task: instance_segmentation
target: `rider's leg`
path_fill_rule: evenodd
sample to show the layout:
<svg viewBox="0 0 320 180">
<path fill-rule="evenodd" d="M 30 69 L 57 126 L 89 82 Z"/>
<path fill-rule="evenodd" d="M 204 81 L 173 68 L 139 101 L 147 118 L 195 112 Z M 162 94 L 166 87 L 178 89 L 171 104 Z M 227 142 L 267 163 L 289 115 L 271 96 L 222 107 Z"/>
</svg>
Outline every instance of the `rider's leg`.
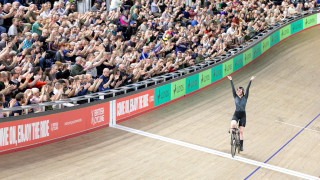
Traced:
<svg viewBox="0 0 320 180">
<path fill-rule="evenodd" d="M 237 118 L 237 112 L 235 112 L 232 118 L 231 123 L 231 128 L 237 128 L 237 120 L 240 118 Z"/>
<path fill-rule="evenodd" d="M 231 128 L 236 128 L 237 124 L 237 121 L 235 120 L 231 120 Z"/>
<path fill-rule="evenodd" d="M 246 125 L 246 114 L 244 113 L 241 118 L 239 123 L 240 137 L 240 150 L 243 151 L 243 147 L 244 135 L 244 129 Z"/>
<path fill-rule="evenodd" d="M 240 133 L 240 140 L 243 140 L 244 138 L 244 127 L 242 126 L 239 127 Z"/>
<path fill-rule="evenodd" d="M 243 151 L 243 147 L 244 133 L 244 127 L 242 126 L 239 127 L 240 133 L 240 150 Z"/>
</svg>

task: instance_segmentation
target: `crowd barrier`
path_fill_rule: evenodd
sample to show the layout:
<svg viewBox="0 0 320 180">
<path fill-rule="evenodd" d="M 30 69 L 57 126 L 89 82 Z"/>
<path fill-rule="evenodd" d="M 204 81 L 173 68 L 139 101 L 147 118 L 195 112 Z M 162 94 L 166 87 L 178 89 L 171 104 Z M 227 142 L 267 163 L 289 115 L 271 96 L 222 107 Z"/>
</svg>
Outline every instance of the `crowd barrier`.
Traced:
<svg viewBox="0 0 320 180">
<path fill-rule="evenodd" d="M 281 41 L 301 31 L 314 26 L 320 23 L 320 13 L 315 13 L 293 17 L 281 25 L 271 27 L 263 33 L 258 35 L 247 44 L 237 48 L 232 52 L 216 58 L 211 61 L 192 67 L 183 71 L 179 71 L 169 75 L 158 77 L 159 82 L 155 79 L 156 83 L 144 89 L 129 92 L 125 94 L 105 99 L 106 94 L 102 93 L 89 96 L 89 101 L 94 96 L 100 97 L 102 100 L 68 108 L 63 108 L 58 110 L 3 119 L 5 120 L 0 123 L 0 153 L 2 154 L 60 140 L 111 125 L 156 108 L 158 108 L 202 89 L 220 81 L 228 75 L 234 73 L 250 63 Z M 172 78 L 165 79 L 167 76 Z M 111 92 L 116 94 L 116 91 Z"/>
</svg>

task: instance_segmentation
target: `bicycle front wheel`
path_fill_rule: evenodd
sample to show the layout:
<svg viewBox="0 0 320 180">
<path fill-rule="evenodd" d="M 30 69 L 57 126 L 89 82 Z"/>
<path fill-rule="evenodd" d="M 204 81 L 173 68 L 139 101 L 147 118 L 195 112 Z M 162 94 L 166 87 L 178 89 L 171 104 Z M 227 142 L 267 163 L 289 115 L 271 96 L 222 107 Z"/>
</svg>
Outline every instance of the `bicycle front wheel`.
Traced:
<svg viewBox="0 0 320 180">
<path fill-rule="evenodd" d="M 232 157 L 234 157 L 236 152 L 236 138 L 234 132 L 232 132 L 231 135 L 231 153 Z"/>
</svg>

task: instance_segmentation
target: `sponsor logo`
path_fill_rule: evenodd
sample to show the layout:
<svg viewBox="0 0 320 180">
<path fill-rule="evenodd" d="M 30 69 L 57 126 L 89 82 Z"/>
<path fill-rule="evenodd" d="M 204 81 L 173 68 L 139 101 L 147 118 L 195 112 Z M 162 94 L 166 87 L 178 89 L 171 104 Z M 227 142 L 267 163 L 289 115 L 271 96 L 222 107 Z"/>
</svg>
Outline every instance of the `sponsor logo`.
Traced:
<svg viewBox="0 0 320 180">
<path fill-rule="evenodd" d="M 292 26 L 293 31 L 297 30 L 302 29 L 302 23 L 293 23 Z"/>
<path fill-rule="evenodd" d="M 151 96 L 149 101 L 150 103 L 151 99 L 156 99 L 156 105 L 159 105 L 164 103 L 170 100 L 171 98 L 171 84 L 168 84 L 164 86 L 154 90 L 155 92 L 155 97 Z"/>
<path fill-rule="evenodd" d="M 235 60 L 235 66 L 236 68 L 241 65 L 241 59 L 237 59 L 239 60 Z"/>
<path fill-rule="evenodd" d="M 205 83 L 210 80 L 210 75 L 206 74 L 208 75 L 203 75 L 202 73 L 201 79 L 201 83 Z"/>
<path fill-rule="evenodd" d="M 197 84 L 197 80 L 190 80 L 189 78 L 188 87 L 188 88 L 192 88 L 196 87 L 198 83 Z"/>
<path fill-rule="evenodd" d="M 91 123 L 93 126 L 96 124 L 103 122 L 104 122 L 105 118 L 104 120 L 104 108 L 101 108 L 93 110 L 92 109 L 91 114 L 92 114 Z"/>
<path fill-rule="evenodd" d="M 55 131 L 59 129 L 59 123 L 57 122 L 53 123 L 51 125 L 51 131 Z"/>
<path fill-rule="evenodd" d="M 312 24 L 316 24 L 316 19 L 314 18 L 306 18 L 305 21 L 305 25 L 307 26 Z"/>
<path fill-rule="evenodd" d="M 289 29 L 285 28 L 287 29 L 281 30 L 281 36 L 286 36 L 290 33 L 290 29 Z"/>
<path fill-rule="evenodd" d="M 184 86 L 183 84 L 177 86 L 177 84 L 175 84 L 173 92 L 174 92 L 174 96 L 176 94 L 178 94 L 183 91 L 185 87 Z"/>
<path fill-rule="evenodd" d="M 267 48 L 270 43 L 270 41 L 264 41 L 262 44 L 262 50 L 263 48 L 265 51 L 266 46 Z"/>
<path fill-rule="evenodd" d="M 252 58 L 252 53 L 250 51 L 249 53 L 245 53 L 244 56 L 244 60 L 245 62 L 250 59 Z"/>
<path fill-rule="evenodd" d="M 50 129 L 49 124 L 49 120 L 42 120 L 44 121 L 39 121 L 31 123 L 16 125 L 18 126 L 12 126 L 8 127 L 0 128 L 0 147 L 5 146 L 12 145 L 16 145 L 16 146 L 20 143 L 22 143 L 39 139 L 47 137 L 50 135 L 49 132 Z"/>
<path fill-rule="evenodd" d="M 159 101 L 161 96 L 161 92 L 159 88 L 159 94 L 158 92 L 157 100 Z M 161 97 L 161 99 L 162 99 L 162 98 Z"/>
<path fill-rule="evenodd" d="M 221 76 L 222 72 L 219 68 L 219 70 L 215 69 L 214 70 L 213 77 Z"/>
<path fill-rule="evenodd" d="M 279 37 L 279 36 L 280 35 L 276 34 L 272 36 L 271 37 L 271 42 L 277 41 Z"/>
<path fill-rule="evenodd" d="M 257 56 L 260 52 L 260 48 L 253 48 L 253 53 L 254 57 L 258 57 Z"/>
<path fill-rule="evenodd" d="M 145 108 L 149 106 L 149 102 L 152 102 L 154 99 L 153 95 L 151 98 L 148 93 L 137 97 L 122 101 L 118 103 L 117 104 L 117 116 L 121 116 L 125 114 L 128 114 L 135 111 Z M 150 98 L 150 101 L 149 99 Z"/>
<path fill-rule="evenodd" d="M 224 71 L 227 72 L 232 70 L 232 64 L 227 64 L 226 66 L 225 64 Z"/>
<path fill-rule="evenodd" d="M 80 119 L 78 119 L 71 121 L 65 122 L 64 125 L 67 126 L 71 125 L 82 122 L 82 121 L 81 117 Z"/>
</svg>

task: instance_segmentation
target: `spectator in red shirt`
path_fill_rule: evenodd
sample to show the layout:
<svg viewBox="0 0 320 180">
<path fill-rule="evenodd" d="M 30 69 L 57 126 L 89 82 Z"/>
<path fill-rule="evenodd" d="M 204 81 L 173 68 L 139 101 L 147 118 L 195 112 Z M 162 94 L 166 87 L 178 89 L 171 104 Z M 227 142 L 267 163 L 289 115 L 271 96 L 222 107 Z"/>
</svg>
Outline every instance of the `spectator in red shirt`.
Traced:
<svg viewBox="0 0 320 180">
<path fill-rule="evenodd" d="M 195 12 L 194 12 L 193 8 L 190 8 L 189 12 L 188 10 L 189 15 L 189 19 L 193 20 L 194 19 L 194 15 L 195 16 L 199 13 Z"/>
<path fill-rule="evenodd" d="M 240 20 L 238 16 L 238 13 L 235 13 L 235 16 L 232 18 L 232 22 L 238 25 L 239 25 L 239 22 Z"/>
</svg>

